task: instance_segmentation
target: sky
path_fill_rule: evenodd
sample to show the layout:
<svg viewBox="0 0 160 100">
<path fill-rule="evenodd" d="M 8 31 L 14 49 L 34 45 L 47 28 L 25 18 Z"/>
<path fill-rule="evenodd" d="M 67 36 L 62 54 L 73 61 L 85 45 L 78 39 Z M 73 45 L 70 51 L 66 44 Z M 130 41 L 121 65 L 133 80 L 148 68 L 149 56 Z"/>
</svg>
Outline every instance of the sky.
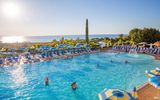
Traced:
<svg viewBox="0 0 160 100">
<path fill-rule="evenodd" d="M 131 29 L 136 28 L 152 27 L 160 30 L 160 0 L 0 0 L 0 35 L 5 36 L 3 35 L 20 36 L 31 36 L 54 35 L 58 35 L 85 34 L 85 21 L 87 17 L 89 21 L 89 33 L 92 34 L 127 34 Z"/>
</svg>

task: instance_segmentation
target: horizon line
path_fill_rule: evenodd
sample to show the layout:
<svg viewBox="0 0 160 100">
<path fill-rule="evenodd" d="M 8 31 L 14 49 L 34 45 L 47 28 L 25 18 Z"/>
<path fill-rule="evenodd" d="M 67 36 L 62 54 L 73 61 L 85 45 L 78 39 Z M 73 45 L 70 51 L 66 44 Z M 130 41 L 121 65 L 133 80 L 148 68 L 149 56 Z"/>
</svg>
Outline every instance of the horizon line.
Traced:
<svg viewBox="0 0 160 100">
<path fill-rule="evenodd" d="M 4 36 L 8 37 L 17 36 L 23 37 L 36 36 L 63 36 L 76 35 L 86 35 L 84 34 L 65 34 L 61 35 L 57 34 L 52 34 L 54 35 L 0 35 L 0 37 L 4 37 Z M 92 34 L 88 34 L 91 35 L 119 35 L 121 33 L 97 33 L 99 34 L 94 33 Z M 130 33 L 123 33 L 123 35 L 128 35 Z"/>
</svg>

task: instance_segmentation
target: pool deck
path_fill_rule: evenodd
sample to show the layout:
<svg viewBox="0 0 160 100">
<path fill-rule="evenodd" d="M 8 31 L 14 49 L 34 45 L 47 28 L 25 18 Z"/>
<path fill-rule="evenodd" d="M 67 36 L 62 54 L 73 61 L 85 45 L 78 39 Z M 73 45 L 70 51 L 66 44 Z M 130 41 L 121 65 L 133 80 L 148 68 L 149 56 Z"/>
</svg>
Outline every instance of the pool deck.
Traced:
<svg viewBox="0 0 160 100">
<path fill-rule="evenodd" d="M 154 56 L 156 60 L 160 60 L 160 55 L 154 54 L 143 53 L 137 52 L 139 54 L 144 54 Z M 116 52 L 123 52 L 125 51 L 119 50 L 113 50 Z M 111 50 L 110 48 L 109 50 Z M 106 49 L 106 51 L 107 51 L 107 50 Z"/>
<path fill-rule="evenodd" d="M 142 86 L 138 87 L 137 91 L 138 95 L 138 100 L 160 100 L 160 88 L 159 90 L 150 84 L 148 83 L 146 83 Z M 158 97 L 159 95 L 159 99 L 155 97 Z"/>
</svg>

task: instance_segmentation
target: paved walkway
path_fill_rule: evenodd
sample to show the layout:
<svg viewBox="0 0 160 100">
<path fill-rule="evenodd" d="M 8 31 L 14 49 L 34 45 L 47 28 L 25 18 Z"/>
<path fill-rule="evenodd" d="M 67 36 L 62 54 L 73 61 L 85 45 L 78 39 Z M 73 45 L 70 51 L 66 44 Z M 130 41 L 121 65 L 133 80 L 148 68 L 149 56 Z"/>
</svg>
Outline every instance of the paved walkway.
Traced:
<svg viewBox="0 0 160 100">
<path fill-rule="evenodd" d="M 159 90 L 150 84 L 148 83 L 138 89 L 138 100 L 160 100 L 160 89 Z M 155 98 L 158 97 L 159 97 L 159 98 Z"/>
</svg>

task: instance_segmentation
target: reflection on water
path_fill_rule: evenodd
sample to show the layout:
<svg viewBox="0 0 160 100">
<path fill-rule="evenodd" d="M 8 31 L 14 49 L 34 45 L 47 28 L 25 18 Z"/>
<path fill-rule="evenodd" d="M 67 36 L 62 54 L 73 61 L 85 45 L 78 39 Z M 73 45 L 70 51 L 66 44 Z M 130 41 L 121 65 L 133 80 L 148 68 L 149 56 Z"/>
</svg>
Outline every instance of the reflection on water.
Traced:
<svg viewBox="0 0 160 100">
<path fill-rule="evenodd" d="M 14 69 L 10 71 L 12 81 L 17 85 L 15 86 L 19 86 L 27 82 L 27 79 L 24 72 L 24 68 L 23 67 L 19 65 L 20 66 L 18 66 Z"/>
<path fill-rule="evenodd" d="M 6 36 L 1 38 L 2 43 L 16 43 L 16 42 L 20 43 L 25 41 L 25 38 L 22 36 Z"/>
<path fill-rule="evenodd" d="M 75 39 L 79 38 L 81 39 L 85 39 L 85 35 L 56 35 L 52 36 L 22 36 L 24 37 L 20 36 L 0 36 L 0 42 L 1 40 L 4 44 L 4 42 L 7 43 L 5 42 L 9 43 L 22 42 L 49 42 L 55 39 L 58 40 L 59 40 L 63 37 L 66 39 Z M 118 34 L 95 34 L 97 35 L 93 34 L 90 34 L 90 38 L 103 38 L 105 37 L 114 38 L 118 37 Z M 15 39 L 15 37 L 18 37 L 18 39 Z"/>
</svg>

